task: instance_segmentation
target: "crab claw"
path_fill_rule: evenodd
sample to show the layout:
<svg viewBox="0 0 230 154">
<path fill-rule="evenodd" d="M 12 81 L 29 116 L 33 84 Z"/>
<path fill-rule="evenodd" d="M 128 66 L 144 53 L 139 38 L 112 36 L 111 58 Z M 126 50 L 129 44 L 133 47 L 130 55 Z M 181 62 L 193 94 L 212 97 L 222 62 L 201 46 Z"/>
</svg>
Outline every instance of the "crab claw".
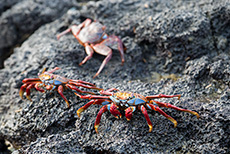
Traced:
<svg viewBox="0 0 230 154">
<path fill-rule="evenodd" d="M 133 107 L 129 107 L 125 110 L 125 114 L 127 121 L 130 121 L 132 117 L 133 114 L 132 114 L 135 110 L 137 108 Z"/>
<path fill-rule="evenodd" d="M 112 105 L 108 105 L 110 113 L 116 118 L 118 119 L 118 114 L 120 118 L 122 117 L 121 113 L 117 110 L 118 108 L 118 106 L 114 104 L 110 104 Z"/>
</svg>

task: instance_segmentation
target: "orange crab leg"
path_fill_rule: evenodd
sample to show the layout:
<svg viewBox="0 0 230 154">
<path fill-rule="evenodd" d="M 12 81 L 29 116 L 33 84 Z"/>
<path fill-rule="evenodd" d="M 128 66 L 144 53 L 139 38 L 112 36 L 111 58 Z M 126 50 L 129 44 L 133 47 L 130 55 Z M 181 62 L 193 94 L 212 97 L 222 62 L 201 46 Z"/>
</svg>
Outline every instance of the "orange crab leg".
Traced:
<svg viewBox="0 0 230 154">
<path fill-rule="evenodd" d="M 89 82 L 84 81 L 80 80 L 73 80 L 71 79 L 70 81 L 78 83 L 87 84 L 87 85 L 96 86 L 96 85 Z"/>
<path fill-rule="evenodd" d="M 91 95 L 80 95 L 78 94 L 76 95 L 83 99 L 108 99 L 111 97 L 109 96 L 105 96 Z"/>
<path fill-rule="evenodd" d="M 38 78 L 25 78 L 27 79 L 23 79 L 22 82 L 24 83 L 28 83 L 39 82 L 41 80 Z"/>
<path fill-rule="evenodd" d="M 29 84 L 26 83 L 22 85 L 20 89 L 19 94 L 21 98 L 22 100 L 23 98 L 23 94 L 25 90 Z"/>
<path fill-rule="evenodd" d="M 35 83 L 31 84 L 29 84 L 26 89 L 26 96 L 28 100 L 32 101 L 30 97 L 30 89 L 31 89 L 35 87 Z"/>
<path fill-rule="evenodd" d="M 72 85 L 68 84 L 65 85 L 65 86 L 80 93 L 84 93 L 95 94 L 94 92 L 83 91 L 79 89 Z M 77 93 L 76 95 L 78 96 Z"/>
<path fill-rule="evenodd" d="M 179 100 L 181 96 L 180 94 L 176 95 L 168 95 L 160 94 L 158 95 L 146 96 L 147 99 L 151 99 L 162 98 L 169 98 L 178 97 Z"/>
<path fill-rule="evenodd" d="M 108 105 L 104 105 L 100 110 L 96 118 L 95 124 L 94 125 L 96 133 L 98 133 L 98 129 L 101 118 L 102 114 L 107 111 L 108 111 L 107 106 Z"/>
<path fill-rule="evenodd" d="M 102 90 L 104 89 L 92 86 L 88 86 L 81 83 L 77 83 L 75 82 L 69 81 L 69 85 L 70 84 L 80 87 L 83 87 L 89 89 Z"/>
<path fill-rule="evenodd" d="M 150 109 L 157 111 L 162 115 L 164 116 L 169 120 L 174 123 L 174 127 L 178 126 L 177 125 L 177 121 L 170 116 L 168 115 L 162 110 L 157 106 L 152 104 L 148 103 L 146 106 Z"/>
<path fill-rule="evenodd" d="M 151 122 L 146 109 L 143 104 L 142 106 L 141 104 L 140 109 L 144 115 L 148 124 L 149 128 L 149 132 L 153 131 L 152 130 L 152 126 L 153 128 L 152 123 L 153 122 Z"/>
<path fill-rule="evenodd" d="M 82 112 L 92 105 L 93 104 L 103 104 L 101 103 L 107 100 L 101 99 L 98 100 L 92 100 L 87 103 L 82 107 L 77 110 L 77 114 L 79 118 L 81 113 Z"/>
<path fill-rule="evenodd" d="M 63 89 L 64 89 L 62 85 L 58 86 L 58 92 L 65 101 L 69 109 L 70 105 L 67 99 L 63 94 Z"/>
<path fill-rule="evenodd" d="M 152 100 L 152 102 L 154 102 L 161 107 L 171 108 L 179 111 L 186 112 L 190 113 L 194 115 L 198 118 L 200 117 L 198 113 L 190 110 L 180 108 L 168 103 L 165 103 L 157 101 Z"/>
</svg>

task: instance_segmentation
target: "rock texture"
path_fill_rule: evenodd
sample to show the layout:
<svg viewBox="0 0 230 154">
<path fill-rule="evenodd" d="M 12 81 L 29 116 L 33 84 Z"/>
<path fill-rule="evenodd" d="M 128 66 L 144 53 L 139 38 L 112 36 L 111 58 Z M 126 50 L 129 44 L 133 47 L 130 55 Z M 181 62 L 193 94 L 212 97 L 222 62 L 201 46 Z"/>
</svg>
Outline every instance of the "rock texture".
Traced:
<svg viewBox="0 0 230 154">
<path fill-rule="evenodd" d="M 163 0 L 118 0 L 83 1 L 77 2 L 68 0 L 51 2 L 43 0 L 38 1 L 24 0 L 16 3 L 12 1 L 7 7 L 1 6 L 0 25 L 4 25 L 1 32 L 0 49 L 13 48 L 13 53 L 4 62 L 4 68 L 0 70 L 0 152 L 9 153 L 120 153 L 229 153 L 230 135 L 230 48 L 229 44 L 230 34 L 229 28 L 230 22 L 230 5 L 229 1 L 197 0 L 193 1 Z M 116 119 L 108 113 L 103 114 L 97 135 L 94 129 L 94 121 L 101 106 L 96 105 L 92 106 L 82 113 L 81 118 L 77 117 L 76 110 L 87 102 L 87 100 L 81 100 L 70 91 L 65 92 L 66 97 L 70 100 L 71 107 L 68 109 L 65 102 L 57 92 L 43 94 L 35 90 L 31 92 L 32 102 L 26 100 L 21 100 L 18 93 L 23 79 L 37 77 L 37 73 L 41 72 L 44 67 L 51 69 L 58 66 L 63 69 L 54 72 L 70 79 L 80 79 L 94 83 L 99 87 L 106 89 L 113 87 L 122 90 L 136 92 L 146 96 L 160 93 L 167 94 L 182 94 L 181 99 L 161 99 L 161 101 L 170 103 L 180 107 L 193 110 L 199 113 L 202 118 L 198 119 L 193 115 L 169 109 L 162 109 L 178 121 L 178 125 L 175 129 L 172 123 L 158 113 L 149 111 L 150 118 L 154 125 L 152 133 L 148 133 L 148 126 L 141 112 L 136 112 L 129 123 L 124 117 Z M 125 55 L 125 62 L 122 67 L 119 51 L 114 50 L 112 58 L 97 78 L 92 78 L 98 69 L 104 57 L 96 54 L 83 66 L 78 65 L 86 55 L 84 49 L 71 34 L 63 36 L 58 42 L 55 35 L 74 24 L 79 24 L 87 18 L 95 19 L 107 26 L 107 33 L 119 36 L 127 48 Z M 19 47 L 15 47 L 16 40 L 23 40 Z M 29 36 L 24 39 L 24 34 L 28 29 Z"/>
</svg>

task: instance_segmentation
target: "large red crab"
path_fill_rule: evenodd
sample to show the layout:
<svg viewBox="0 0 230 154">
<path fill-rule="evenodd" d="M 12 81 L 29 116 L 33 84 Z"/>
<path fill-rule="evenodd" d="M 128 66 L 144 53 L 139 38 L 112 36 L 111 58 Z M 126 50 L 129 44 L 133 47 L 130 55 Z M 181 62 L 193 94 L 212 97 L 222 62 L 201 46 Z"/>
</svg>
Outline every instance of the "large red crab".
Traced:
<svg viewBox="0 0 230 154">
<path fill-rule="evenodd" d="M 86 61 L 92 58 L 94 51 L 99 54 L 106 56 L 99 69 L 93 78 L 94 78 L 99 75 L 99 74 L 111 58 L 112 56 L 112 49 L 108 47 L 116 44 L 121 56 L 122 64 L 124 63 L 124 52 L 125 48 L 122 42 L 119 37 L 114 35 L 108 36 L 105 32 L 106 27 L 98 22 L 96 21 L 92 22 L 91 19 L 86 19 L 84 22 L 79 25 L 74 25 L 69 28 L 61 33 L 57 35 L 57 39 L 69 32 L 73 31 L 72 32 L 75 37 L 79 42 L 79 43 L 85 47 L 85 52 L 86 50 L 87 55 L 84 59 L 79 65 L 86 63 Z"/>
<path fill-rule="evenodd" d="M 30 94 L 30 90 L 33 88 L 43 93 L 46 91 L 42 88 L 44 88 L 49 91 L 57 90 L 58 92 L 65 101 L 69 109 L 70 106 L 69 103 L 67 99 L 63 94 L 64 89 L 69 89 L 73 90 L 76 95 L 78 95 L 77 92 L 80 93 L 82 93 L 95 94 L 95 93 L 78 89 L 77 87 L 83 87 L 88 89 L 92 89 L 101 90 L 103 89 L 97 87 L 93 84 L 85 81 L 80 80 L 76 80 L 68 79 L 64 77 L 57 75 L 53 74 L 53 72 L 59 69 L 61 69 L 57 67 L 55 67 L 55 68 L 49 71 L 44 71 L 47 69 L 43 69 L 42 73 L 40 74 L 38 74 L 38 78 L 26 78 L 21 82 L 25 83 L 21 86 L 19 93 L 20 96 L 23 100 L 23 94 L 26 90 L 26 96 L 31 102 Z"/>
<path fill-rule="evenodd" d="M 199 114 L 196 112 L 189 110 L 180 108 L 175 106 L 168 103 L 165 103 L 153 100 L 153 99 L 162 98 L 167 98 L 178 97 L 178 99 L 182 96 L 180 95 L 163 95 L 163 94 L 148 96 L 144 97 L 144 96 L 136 93 L 119 91 L 116 89 L 112 88 L 105 91 L 100 91 L 101 96 L 99 95 L 87 95 L 83 96 L 81 95 L 77 95 L 81 98 L 86 99 L 93 99 L 90 101 L 82 107 L 77 110 L 77 114 L 80 118 L 80 113 L 87 109 L 90 105 L 95 104 L 103 105 L 103 106 L 100 110 L 96 118 L 95 124 L 94 126 L 97 133 L 98 133 L 98 128 L 102 114 L 107 111 L 109 111 L 112 115 L 116 117 L 116 118 L 121 117 L 121 113 L 117 109 L 123 110 L 125 111 L 125 115 L 127 120 L 129 121 L 130 120 L 132 116 L 134 111 L 137 109 L 141 111 L 145 117 L 147 121 L 149 128 L 149 132 L 153 131 L 152 130 L 152 122 L 151 122 L 146 109 L 158 111 L 160 114 L 164 116 L 169 120 L 174 123 L 174 127 L 178 126 L 177 125 L 177 121 L 170 116 L 168 115 L 162 110 L 158 107 L 162 107 L 171 108 L 180 111 L 187 112 L 192 114 L 199 118 Z M 115 90 L 118 92 L 111 92 Z"/>
</svg>

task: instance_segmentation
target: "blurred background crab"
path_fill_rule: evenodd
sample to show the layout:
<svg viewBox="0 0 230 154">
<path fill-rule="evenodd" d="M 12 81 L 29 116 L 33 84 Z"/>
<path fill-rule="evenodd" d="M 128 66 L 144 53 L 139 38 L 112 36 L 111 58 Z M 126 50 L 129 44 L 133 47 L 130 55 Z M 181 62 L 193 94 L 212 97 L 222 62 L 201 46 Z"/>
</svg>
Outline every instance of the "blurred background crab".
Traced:
<svg viewBox="0 0 230 154">
<path fill-rule="evenodd" d="M 105 33 L 106 26 L 105 26 L 95 20 L 93 23 L 91 19 L 86 19 L 84 22 L 79 25 L 74 25 L 57 35 L 57 39 L 59 40 L 61 36 L 65 35 L 66 33 L 71 32 L 79 42 L 79 43 L 85 47 L 85 50 L 87 55 L 84 59 L 79 65 L 81 65 L 87 62 L 87 60 L 91 59 L 95 50 L 96 54 L 97 53 L 106 57 L 102 63 L 99 69 L 93 78 L 94 78 L 99 75 L 99 74 L 111 58 L 112 56 L 112 49 L 109 47 L 117 44 L 117 47 L 119 51 L 121 56 L 122 64 L 124 63 L 124 50 L 126 50 L 126 49 L 121 40 L 118 36 L 113 35 L 109 36 Z"/>
<path fill-rule="evenodd" d="M 152 130 L 152 122 L 151 122 L 146 109 L 158 111 L 160 114 L 164 116 L 173 123 L 175 128 L 177 125 L 177 121 L 170 116 L 168 115 L 162 110 L 159 108 L 162 107 L 171 108 L 176 110 L 190 113 L 194 115 L 198 118 L 199 118 L 199 114 L 196 112 L 189 110 L 180 108 L 170 104 L 153 100 L 153 99 L 164 98 L 169 98 L 178 97 L 179 100 L 181 96 L 182 95 L 167 95 L 161 94 L 157 95 L 147 96 L 146 97 L 140 94 L 130 92 L 126 92 L 120 91 L 114 88 L 104 91 L 100 91 L 100 95 L 86 95 L 84 96 L 80 95 L 78 96 L 84 99 L 93 99 L 90 101 L 82 107 L 77 110 L 77 114 L 80 118 L 81 111 L 82 112 L 87 109 L 90 105 L 95 104 L 103 105 L 103 106 L 100 110 L 96 118 L 95 124 L 94 126 L 97 133 L 98 133 L 98 128 L 102 114 L 107 111 L 108 111 L 114 116 L 117 118 L 122 116 L 119 110 L 124 110 L 127 121 L 131 120 L 134 111 L 139 110 L 142 112 L 146 119 L 147 123 L 149 127 L 149 132 L 153 131 Z M 115 90 L 117 92 L 112 92 Z"/>
<path fill-rule="evenodd" d="M 30 95 L 30 91 L 33 87 L 34 88 L 38 91 L 42 92 L 43 93 L 46 91 L 42 88 L 44 88 L 49 91 L 57 90 L 58 92 L 65 101 L 69 109 L 70 106 L 69 103 L 67 99 L 63 94 L 64 89 L 69 89 L 73 90 L 75 94 L 80 93 L 96 94 L 94 92 L 86 91 L 81 90 L 76 87 L 83 87 L 89 89 L 102 90 L 102 89 L 97 87 L 93 84 L 85 81 L 79 80 L 74 80 L 70 79 L 57 75 L 53 74 L 53 72 L 61 68 L 56 67 L 55 67 L 55 68 L 49 71 L 44 71 L 47 69 L 45 68 L 44 68 L 41 74 L 38 74 L 38 78 L 26 78 L 21 81 L 24 83 L 21 87 L 19 93 L 20 96 L 23 100 L 23 95 L 26 90 L 26 98 L 30 100 L 31 101 Z"/>
</svg>

